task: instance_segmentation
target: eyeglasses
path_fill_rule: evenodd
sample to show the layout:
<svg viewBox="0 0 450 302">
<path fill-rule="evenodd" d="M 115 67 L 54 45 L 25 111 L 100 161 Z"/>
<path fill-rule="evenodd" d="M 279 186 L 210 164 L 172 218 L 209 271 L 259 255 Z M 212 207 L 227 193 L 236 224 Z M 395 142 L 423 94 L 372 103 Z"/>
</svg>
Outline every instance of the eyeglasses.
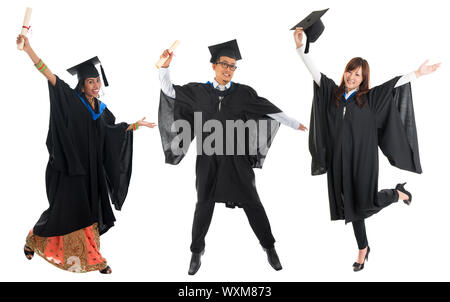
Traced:
<svg viewBox="0 0 450 302">
<path fill-rule="evenodd" d="M 231 65 L 225 62 L 218 62 L 215 64 L 219 64 L 225 69 L 229 68 L 230 70 L 234 71 L 238 68 L 237 67 L 236 65 Z"/>
</svg>

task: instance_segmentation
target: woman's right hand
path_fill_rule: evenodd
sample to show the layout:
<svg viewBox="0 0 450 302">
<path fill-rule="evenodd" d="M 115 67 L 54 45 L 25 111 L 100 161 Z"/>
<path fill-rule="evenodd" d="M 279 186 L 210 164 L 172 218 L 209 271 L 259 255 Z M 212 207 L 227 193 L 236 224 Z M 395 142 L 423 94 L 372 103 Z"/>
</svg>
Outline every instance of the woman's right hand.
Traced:
<svg viewBox="0 0 450 302">
<path fill-rule="evenodd" d="M 303 36 L 304 32 L 302 27 L 297 27 L 294 32 L 294 39 L 296 44 L 296 48 L 299 48 L 303 46 L 302 39 L 303 41 Z"/>
<path fill-rule="evenodd" d="M 162 54 L 160 57 L 161 58 L 168 58 L 165 62 L 161 67 L 162 68 L 168 68 L 173 57 L 173 51 L 171 54 L 167 48 Z"/>
<path fill-rule="evenodd" d="M 31 48 L 28 38 L 24 35 L 19 34 L 16 40 L 16 44 L 18 45 L 19 44 L 23 41 L 24 41 L 23 50 L 24 51 L 28 53 Z"/>
</svg>

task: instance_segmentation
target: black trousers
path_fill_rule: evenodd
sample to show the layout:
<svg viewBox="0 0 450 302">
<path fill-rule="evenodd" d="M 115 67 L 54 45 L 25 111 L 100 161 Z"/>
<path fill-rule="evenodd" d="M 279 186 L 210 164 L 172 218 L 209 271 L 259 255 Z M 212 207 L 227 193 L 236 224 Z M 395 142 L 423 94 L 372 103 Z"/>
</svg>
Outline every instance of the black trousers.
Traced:
<svg viewBox="0 0 450 302">
<path fill-rule="evenodd" d="M 359 249 L 363 249 L 368 246 L 368 242 L 366 232 L 365 223 L 364 219 L 352 222 L 354 232 Z M 397 190 L 393 189 L 385 189 L 378 192 L 377 197 L 377 202 L 379 206 L 384 207 L 390 204 L 398 201 L 398 194 Z"/>
<path fill-rule="evenodd" d="M 199 253 L 205 249 L 205 237 L 209 228 L 213 214 L 215 203 L 214 201 L 203 201 L 201 202 L 197 202 L 193 221 L 192 232 L 192 242 L 190 248 L 191 252 Z M 272 234 L 270 224 L 263 206 L 260 202 L 252 205 L 243 205 L 242 207 L 256 236 L 263 247 L 268 249 L 274 247 L 275 240 Z"/>
<path fill-rule="evenodd" d="M 354 232 L 358 246 L 359 249 L 363 249 L 367 247 L 368 246 L 368 242 L 366 233 L 365 222 L 364 220 L 360 220 L 352 222 Z"/>
</svg>

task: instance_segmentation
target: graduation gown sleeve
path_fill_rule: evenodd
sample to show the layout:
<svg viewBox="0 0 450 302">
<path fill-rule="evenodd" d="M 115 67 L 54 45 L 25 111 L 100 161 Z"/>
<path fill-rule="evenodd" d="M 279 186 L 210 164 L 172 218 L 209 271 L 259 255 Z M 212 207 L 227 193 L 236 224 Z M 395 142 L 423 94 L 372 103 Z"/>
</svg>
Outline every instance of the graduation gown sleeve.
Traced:
<svg viewBox="0 0 450 302">
<path fill-rule="evenodd" d="M 249 133 L 249 141 L 257 143 L 256 155 L 249 156 L 253 168 L 262 168 L 267 154 L 270 147 L 280 126 L 279 122 L 269 117 L 267 114 L 270 114 L 282 112 L 279 108 L 266 99 L 258 95 L 254 89 L 248 86 L 240 84 L 242 88 L 248 91 L 248 94 L 245 98 L 245 106 L 241 109 L 245 112 L 246 118 L 254 120 L 259 124 L 256 128 L 256 133 Z"/>
<path fill-rule="evenodd" d="M 176 165 L 182 160 L 187 152 L 190 145 L 195 136 L 194 131 L 194 110 L 196 101 L 194 96 L 195 94 L 193 90 L 201 84 L 192 83 L 182 86 L 174 85 L 176 93 L 176 99 L 170 97 L 166 95 L 161 91 L 160 94 L 160 101 L 158 113 L 158 125 L 160 133 L 163 150 L 165 157 L 165 163 L 169 164 Z M 182 139 L 181 133 L 188 133 L 190 137 L 185 137 Z M 180 127 L 175 129 L 175 120 Z M 190 134 L 188 130 L 186 127 L 190 128 Z"/>
<path fill-rule="evenodd" d="M 117 211 L 121 209 L 127 195 L 129 185 L 131 176 L 132 168 L 133 138 L 133 131 L 128 131 L 126 130 L 129 125 L 126 123 L 121 123 L 115 124 L 115 118 L 111 111 L 106 108 L 102 113 L 101 118 L 104 124 L 105 135 L 103 151 L 104 162 L 103 162 L 108 189 L 110 198 Z"/>
<path fill-rule="evenodd" d="M 314 88 L 314 92 L 310 119 L 309 140 L 309 149 L 312 157 L 311 168 L 311 175 L 320 175 L 326 173 L 328 170 L 329 158 L 327 157 L 331 156 L 329 128 L 327 114 L 328 110 L 332 104 L 337 86 L 334 81 L 328 78 L 322 73 L 321 78 L 320 86 L 313 82 Z"/>
<path fill-rule="evenodd" d="M 86 173 L 74 146 L 72 119 L 68 118 L 75 100 L 73 89 L 68 86 L 65 82 L 61 80 L 56 76 L 56 82 L 55 86 L 48 82 L 49 89 L 50 109 L 50 117 L 49 128 L 46 143 L 49 154 L 49 163 L 55 170 L 66 173 L 72 176 L 81 175 L 85 175 Z"/>
<path fill-rule="evenodd" d="M 395 88 L 397 82 L 400 77 L 397 77 L 379 86 L 372 88 L 367 95 L 369 104 L 376 117 L 376 121 L 378 130 L 378 144 L 383 153 L 388 159 L 391 165 L 401 169 L 417 173 L 422 173 L 420 161 L 417 135 L 412 98 L 411 86 L 410 82 Z"/>
</svg>

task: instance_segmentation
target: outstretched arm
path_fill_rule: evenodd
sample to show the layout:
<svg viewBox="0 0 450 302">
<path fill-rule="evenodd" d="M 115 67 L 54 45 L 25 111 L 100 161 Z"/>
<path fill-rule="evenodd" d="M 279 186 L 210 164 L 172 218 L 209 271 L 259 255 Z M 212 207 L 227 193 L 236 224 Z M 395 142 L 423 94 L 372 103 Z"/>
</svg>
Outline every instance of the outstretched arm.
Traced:
<svg viewBox="0 0 450 302">
<path fill-rule="evenodd" d="M 296 45 L 297 51 L 302 60 L 307 68 L 311 74 L 316 84 L 320 86 L 321 74 L 319 70 L 316 67 L 309 55 L 304 53 L 305 47 L 302 40 L 303 40 L 304 33 L 303 28 L 296 28 L 295 32 L 294 33 L 294 38 Z"/>
<path fill-rule="evenodd" d="M 304 131 L 308 129 L 303 125 L 296 120 L 295 119 L 290 117 L 283 112 L 279 112 L 281 113 L 267 114 L 267 115 L 273 119 L 277 120 L 278 122 L 296 130 L 300 130 Z"/>
<path fill-rule="evenodd" d="M 127 131 L 133 130 L 137 130 L 140 127 L 144 126 L 149 128 L 153 128 L 157 125 L 155 123 L 151 122 L 147 122 L 145 121 L 146 117 L 143 117 L 143 118 L 135 123 L 132 124 L 128 126 Z"/>
<path fill-rule="evenodd" d="M 427 65 L 428 61 L 427 59 L 417 70 L 401 77 L 395 85 L 395 89 L 396 88 L 412 81 L 419 78 L 419 77 L 435 72 L 441 65 L 441 63 L 439 63 L 431 65 Z"/>
<path fill-rule="evenodd" d="M 27 37 L 23 35 L 19 35 L 17 38 L 16 42 L 17 44 L 21 43 L 22 39 L 24 41 L 24 45 L 23 50 L 24 51 L 28 54 L 30 58 L 38 70 L 47 78 L 54 87 L 56 84 L 56 77 L 51 71 L 46 64 L 42 62 L 42 61 L 36 54 L 32 48 Z"/>
<path fill-rule="evenodd" d="M 413 81 L 415 79 L 421 77 L 421 76 L 430 74 L 434 72 L 439 68 L 441 63 L 439 63 L 431 65 L 427 65 L 427 64 L 429 60 L 426 60 L 417 70 L 401 77 L 396 84 L 395 87 L 398 87 Z"/>
</svg>

